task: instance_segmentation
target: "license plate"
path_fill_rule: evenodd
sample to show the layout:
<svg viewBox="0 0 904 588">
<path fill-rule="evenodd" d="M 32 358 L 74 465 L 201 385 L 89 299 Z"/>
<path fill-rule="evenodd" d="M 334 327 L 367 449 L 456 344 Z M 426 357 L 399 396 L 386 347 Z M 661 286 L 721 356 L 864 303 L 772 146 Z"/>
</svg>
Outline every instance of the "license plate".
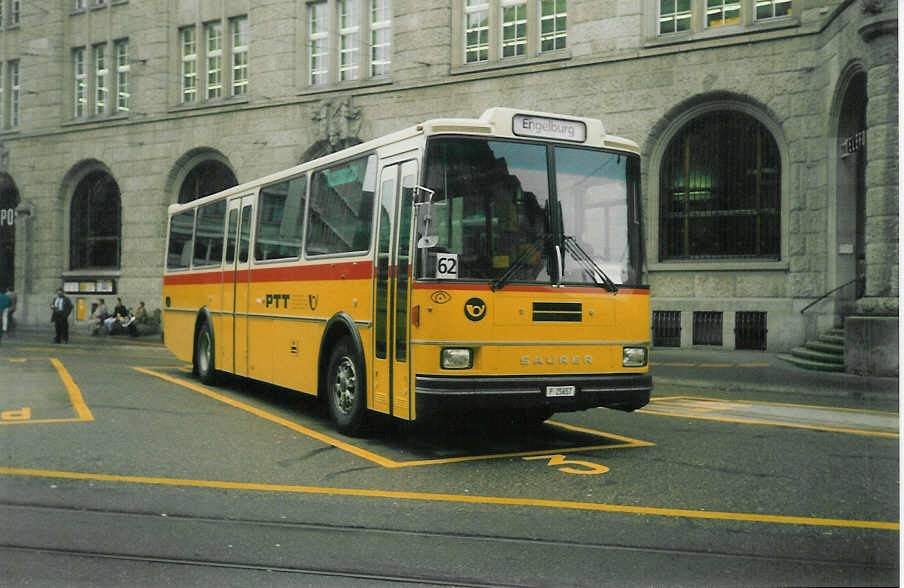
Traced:
<svg viewBox="0 0 904 588">
<path fill-rule="evenodd" d="M 567 386 L 546 386 L 546 397 L 570 397 L 575 396 L 576 391 L 576 387 L 572 385 Z"/>
</svg>

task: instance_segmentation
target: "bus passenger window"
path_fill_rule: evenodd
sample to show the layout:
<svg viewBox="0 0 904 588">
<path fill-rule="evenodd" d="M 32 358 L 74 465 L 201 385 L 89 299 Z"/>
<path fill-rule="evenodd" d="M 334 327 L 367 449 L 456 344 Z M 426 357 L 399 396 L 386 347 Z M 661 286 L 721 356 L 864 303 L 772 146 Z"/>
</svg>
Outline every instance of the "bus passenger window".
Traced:
<svg viewBox="0 0 904 588">
<path fill-rule="evenodd" d="M 260 212 L 255 239 L 254 255 L 256 261 L 280 259 L 298 259 L 301 249 L 303 224 L 305 208 L 307 180 L 306 176 L 303 176 L 262 187 L 260 195 Z"/>
<path fill-rule="evenodd" d="M 194 220 L 194 210 L 190 210 L 173 216 L 170 223 L 170 234 L 167 255 L 167 269 L 183 269 L 189 267 L 191 261 L 190 257 L 192 249 L 192 239 Z"/>
<path fill-rule="evenodd" d="M 311 255 L 338 254 L 369 250 L 373 226 L 374 194 L 376 183 L 376 156 L 369 157 L 342 163 L 314 173 L 311 182 L 310 208 L 306 241 L 306 254 Z"/>
<path fill-rule="evenodd" d="M 205 205 L 199 208 L 197 219 L 196 233 L 194 247 L 193 266 L 202 266 L 220 265 L 222 259 L 226 210 L 226 200 L 220 201 Z"/>
</svg>

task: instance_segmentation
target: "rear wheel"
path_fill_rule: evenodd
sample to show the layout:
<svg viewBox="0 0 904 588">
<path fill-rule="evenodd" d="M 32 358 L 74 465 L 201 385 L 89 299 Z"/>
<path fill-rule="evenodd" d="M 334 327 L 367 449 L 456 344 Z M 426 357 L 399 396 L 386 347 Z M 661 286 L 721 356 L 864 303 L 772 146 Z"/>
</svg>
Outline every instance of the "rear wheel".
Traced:
<svg viewBox="0 0 904 588">
<path fill-rule="evenodd" d="M 326 391 L 331 417 L 337 429 L 343 434 L 354 435 L 359 431 L 364 421 L 366 410 L 366 390 L 363 363 L 350 338 L 344 336 L 332 350 L 326 374 Z"/>
<path fill-rule="evenodd" d="M 199 330 L 195 347 L 195 369 L 201 381 L 206 384 L 214 384 L 216 379 L 214 348 L 213 335 L 208 323 L 204 322 Z"/>
</svg>

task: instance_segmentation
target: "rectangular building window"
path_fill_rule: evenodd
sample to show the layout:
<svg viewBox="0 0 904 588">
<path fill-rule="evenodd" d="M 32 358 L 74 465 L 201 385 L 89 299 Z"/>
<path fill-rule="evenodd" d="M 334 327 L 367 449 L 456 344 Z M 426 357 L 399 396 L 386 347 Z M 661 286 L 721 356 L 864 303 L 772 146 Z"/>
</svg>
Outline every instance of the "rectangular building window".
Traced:
<svg viewBox="0 0 904 588">
<path fill-rule="evenodd" d="M 206 48 L 207 78 L 207 99 L 221 98 L 222 92 L 223 58 L 222 55 L 222 24 L 219 22 L 205 24 Z"/>
<path fill-rule="evenodd" d="M 230 19 L 231 43 L 231 50 L 232 58 L 231 62 L 232 82 L 232 96 L 248 94 L 248 18 L 245 16 Z"/>
<path fill-rule="evenodd" d="M 540 42 L 540 48 L 542 52 L 566 48 L 567 42 L 567 21 L 566 0 L 541 0 L 540 29 L 541 33 Z"/>
<path fill-rule="evenodd" d="M 659 7 L 658 30 L 659 34 L 666 34 L 680 32 L 689 31 L 691 27 L 691 0 L 659 0 Z"/>
<path fill-rule="evenodd" d="M 10 86 L 9 119 L 11 127 L 17 127 L 19 124 L 20 100 L 21 87 L 19 61 L 15 60 L 8 63 Z"/>
<path fill-rule="evenodd" d="M 465 11 L 465 63 L 483 62 L 488 60 L 489 40 L 489 5 L 487 0 L 466 0 Z"/>
<path fill-rule="evenodd" d="M 320 85 L 328 83 L 329 79 L 329 17 L 328 6 L 326 1 L 308 5 L 308 39 L 310 47 L 309 52 L 309 66 L 310 74 L 309 81 L 311 85 Z"/>
<path fill-rule="evenodd" d="M 757 21 L 758 20 L 788 16 L 792 15 L 792 0 L 756 0 L 755 12 Z"/>
<path fill-rule="evenodd" d="M 74 92 L 73 97 L 74 98 L 73 113 L 76 118 L 80 118 L 86 115 L 87 101 L 87 81 L 85 63 L 85 48 L 78 48 L 73 51 Z"/>
<path fill-rule="evenodd" d="M 130 67 L 128 46 L 128 40 L 120 40 L 115 43 L 116 63 L 116 112 L 128 112 L 130 109 L 130 92 L 129 85 Z"/>
<path fill-rule="evenodd" d="M 21 5 L 20 0 L 10 0 L 10 6 L 9 25 L 12 26 L 18 25 L 20 21 Z"/>
<path fill-rule="evenodd" d="M 180 35 L 181 73 L 181 101 L 184 103 L 192 103 L 196 101 L 197 97 L 197 43 L 195 26 L 190 26 L 180 29 Z"/>
<path fill-rule="evenodd" d="M 524 1 L 511 0 L 502 2 L 502 58 L 525 55 L 527 48 L 527 7 Z"/>
<path fill-rule="evenodd" d="M 338 4 L 340 53 L 339 74 L 339 81 L 345 81 L 357 79 L 359 70 L 360 37 L 360 17 L 358 8 L 359 0 L 339 0 Z"/>
<path fill-rule="evenodd" d="M 94 57 L 95 102 L 94 107 L 94 113 L 98 115 L 103 115 L 106 111 L 106 102 L 108 91 L 108 75 L 106 51 L 106 44 L 98 44 L 93 47 Z"/>
<path fill-rule="evenodd" d="M 741 4 L 740 0 L 707 0 L 706 11 L 706 27 L 712 27 L 736 24 L 741 23 Z"/>
<path fill-rule="evenodd" d="M 391 0 L 371 0 L 371 9 L 370 30 L 371 34 L 370 71 L 370 76 L 381 76 L 388 75 L 391 71 L 392 16 Z"/>
</svg>

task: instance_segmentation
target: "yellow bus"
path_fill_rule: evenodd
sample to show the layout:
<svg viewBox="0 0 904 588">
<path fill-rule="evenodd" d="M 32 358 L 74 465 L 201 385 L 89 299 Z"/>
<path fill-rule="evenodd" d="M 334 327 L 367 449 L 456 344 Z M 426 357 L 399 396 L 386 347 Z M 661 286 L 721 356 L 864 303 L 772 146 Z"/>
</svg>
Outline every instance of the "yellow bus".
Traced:
<svg viewBox="0 0 904 588">
<path fill-rule="evenodd" d="M 165 342 L 174 355 L 192 363 L 195 374 L 208 384 L 223 372 L 326 398 L 335 427 L 346 435 L 357 432 L 370 412 L 406 419 L 456 412 L 538 424 L 556 412 L 602 407 L 631 411 L 648 403 L 653 381 L 648 372 L 650 341 L 649 287 L 643 283 L 644 251 L 641 224 L 639 156 L 636 143 L 606 134 L 600 120 L 492 107 L 477 119 L 435 119 L 189 203 L 169 206 L 163 297 Z"/>
</svg>

